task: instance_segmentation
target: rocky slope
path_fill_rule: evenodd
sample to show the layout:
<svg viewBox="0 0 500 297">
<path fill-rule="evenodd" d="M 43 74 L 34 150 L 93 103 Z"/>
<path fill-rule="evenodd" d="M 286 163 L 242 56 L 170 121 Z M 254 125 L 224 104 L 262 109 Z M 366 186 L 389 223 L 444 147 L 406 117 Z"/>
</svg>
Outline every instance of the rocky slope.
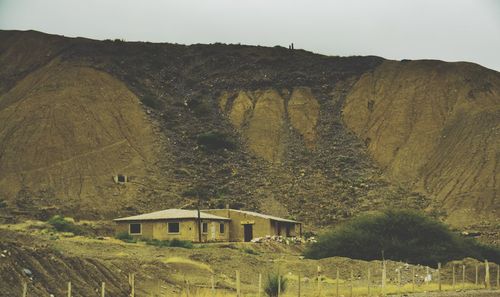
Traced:
<svg viewBox="0 0 500 297">
<path fill-rule="evenodd" d="M 495 218 L 500 207 L 498 180 L 500 176 L 500 74 L 469 63 L 456 63 L 452 64 L 434 61 L 396 62 L 387 61 L 380 66 L 372 73 L 365 74 L 354 86 L 347 97 L 343 113 L 346 124 L 364 140 L 371 154 L 390 176 L 431 197 L 451 215 L 450 219 L 459 224 L 467 223 L 470 218 L 480 214 L 485 219 Z"/>
<path fill-rule="evenodd" d="M 480 214 L 493 219 L 498 209 L 498 82 L 499 74 L 476 65 L 432 61 L 394 62 L 375 57 L 326 57 L 299 50 L 218 44 L 190 46 L 65 38 L 34 32 L 0 31 L 0 191 L 10 213 L 23 212 L 39 217 L 41 207 L 47 215 L 60 212 L 79 217 L 104 217 L 174 206 L 188 206 L 200 196 L 207 206 L 244 207 L 296 218 L 316 227 L 331 224 L 361 211 L 387 207 L 433 208 L 447 214 L 459 224 L 470 224 Z M 126 184 L 116 184 L 112 179 L 119 174 L 130 176 Z M 467 221 L 455 220 L 465 214 Z"/>
</svg>

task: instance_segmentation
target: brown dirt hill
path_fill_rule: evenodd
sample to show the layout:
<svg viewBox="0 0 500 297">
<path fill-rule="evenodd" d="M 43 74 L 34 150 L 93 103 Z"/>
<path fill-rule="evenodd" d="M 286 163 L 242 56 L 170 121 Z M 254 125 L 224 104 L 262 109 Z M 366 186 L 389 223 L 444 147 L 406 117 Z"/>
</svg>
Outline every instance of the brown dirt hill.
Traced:
<svg viewBox="0 0 500 297">
<path fill-rule="evenodd" d="M 347 97 L 343 112 L 346 124 L 364 140 L 372 156 L 388 173 L 393 180 L 404 182 L 415 190 L 434 198 L 437 204 L 450 214 L 449 221 L 461 225 L 475 221 L 497 219 L 500 209 L 499 189 L 500 167 L 500 74 L 469 63 L 446 63 L 435 61 L 396 62 L 386 61 L 373 72 L 365 74 L 354 86 Z"/>
<path fill-rule="evenodd" d="M 128 204 L 143 180 L 147 170 L 157 158 L 153 145 L 153 127 L 139 104 L 139 99 L 122 83 L 105 73 L 86 67 L 78 67 L 54 61 L 49 64 L 31 73 L 19 82 L 8 92 L 0 97 L 0 122 L 4 124 L 0 129 L 0 194 L 5 197 L 17 197 L 16 204 L 23 210 L 27 210 L 54 206 L 75 211 L 88 211 Z M 133 181 L 127 188 L 114 183 L 113 176 L 126 172 Z M 102 203 L 106 203 L 107 207 L 102 208 Z"/>
<path fill-rule="evenodd" d="M 0 31 L 0 52 L 2 53 L 0 56 L 0 76 L 2 79 L 0 82 L 0 95 L 12 87 L 20 79 L 39 67 L 44 65 L 59 54 L 66 48 L 70 46 L 69 40 L 61 36 L 51 35 L 45 35 L 44 38 L 40 38 L 40 33 L 33 31 L 27 31 L 20 35 L 18 31 Z"/>
<path fill-rule="evenodd" d="M 10 209 L 25 210 L 22 201 L 49 201 L 60 209 L 54 210 L 79 218 L 98 216 L 106 218 L 167 207 L 187 206 L 196 195 L 207 199 L 206 207 L 243 207 L 302 220 L 315 227 L 328 225 L 363 211 L 389 207 L 426 208 L 430 200 L 411 184 L 404 184 L 396 177 L 387 178 L 366 149 L 363 137 L 359 137 L 344 124 L 342 109 L 347 94 L 371 73 L 378 73 L 384 60 L 377 57 L 327 57 L 300 50 L 219 44 L 190 46 L 133 42 L 105 41 L 57 37 L 40 33 L 2 31 L 0 35 L 0 70 L 8 66 L 9 72 L 0 72 L 0 81 L 7 77 L 0 100 L 0 114 L 8 129 L 0 126 L 1 145 L 5 152 L 0 158 L 3 179 L 0 189 Z M 118 172 L 136 177 L 134 182 L 116 186 L 110 178 Z M 108 152 L 106 146 L 120 141 L 124 143 Z M 39 168 L 38 172 L 27 178 L 24 171 Z M 28 51 L 39 58 L 26 62 Z M 9 136 L 18 129 L 21 141 Z M 58 168 L 63 160 L 70 160 L 64 170 Z M 27 49 L 24 45 L 31 42 L 40 45 Z M 59 130 L 74 131 L 67 135 Z M 80 176 L 88 178 L 84 184 Z M 95 154 L 102 147 L 105 151 Z"/>
</svg>

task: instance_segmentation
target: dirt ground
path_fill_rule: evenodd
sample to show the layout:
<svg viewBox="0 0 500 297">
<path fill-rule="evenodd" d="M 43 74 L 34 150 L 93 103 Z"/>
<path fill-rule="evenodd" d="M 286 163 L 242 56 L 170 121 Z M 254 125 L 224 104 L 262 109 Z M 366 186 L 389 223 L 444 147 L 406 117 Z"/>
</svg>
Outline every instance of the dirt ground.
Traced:
<svg viewBox="0 0 500 297">
<path fill-rule="evenodd" d="M 452 292 L 429 292 L 423 293 L 409 294 L 405 296 L 414 297 L 448 297 L 496 297 L 500 296 L 500 292 L 497 290 L 493 291 L 483 290 L 476 290 L 478 291 Z"/>
<path fill-rule="evenodd" d="M 368 269 L 371 277 L 370 286 L 373 293 L 379 293 L 382 273 L 382 261 L 362 261 L 338 257 L 316 260 L 302 259 L 303 245 L 285 245 L 277 242 L 255 243 L 222 243 L 197 245 L 192 249 L 150 246 L 143 242 L 135 243 L 126 243 L 110 237 L 87 237 L 51 231 L 43 222 L 27 222 L 19 225 L 0 225 L 0 278 L 1 296 L 20 296 L 23 282 L 27 282 L 31 296 L 65 295 L 68 280 L 72 282 L 74 296 L 92 296 L 99 290 L 101 282 L 105 282 L 107 291 L 111 296 L 127 296 L 129 288 L 128 274 L 135 274 L 137 296 L 157 296 L 185 294 L 189 283 L 191 295 L 205 296 L 203 292 L 210 290 L 213 275 L 217 296 L 234 296 L 236 287 L 235 272 L 240 271 L 241 289 L 245 296 L 257 296 L 259 272 L 265 284 L 268 273 L 274 272 L 285 276 L 288 281 L 288 288 L 285 296 L 295 296 L 298 289 L 297 280 L 300 273 L 302 296 L 316 296 L 318 266 L 321 274 L 320 291 L 326 296 L 335 296 L 337 268 L 339 272 L 339 293 L 349 297 L 351 284 L 355 296 L 366 296 Z M 436 281 L 437 271 L 431 268 L 387 261 L 387 282 L 386 293 L 411 291 L 412 272 L 415 271 L 416 290 L 420 292 L 437 290 L 436 284 L 424 285 L 423 278 L 429 272 Z M 474 286 L 474 265 L 479 262 L 471 259 L 456 262 L 456 289 L 461 288 L 461 264 L 466 263 L 466 289 L 479 289 L 484 278 L 484 266 L 479 266 L 479 286 Z M 451 262 L 443 267 L 441 275 L 445 290 L 452 290 Z M 478 291 L 473 293 L 458 292 L 453 295 L 438 295 L 443 296 L 496 296 Z M 492 286 L 494 285 L 497 267 L 492 264 L 490 270 Z M 397 285 L 397 270 L 401 271 L 401 287 Z"/>
</svg>

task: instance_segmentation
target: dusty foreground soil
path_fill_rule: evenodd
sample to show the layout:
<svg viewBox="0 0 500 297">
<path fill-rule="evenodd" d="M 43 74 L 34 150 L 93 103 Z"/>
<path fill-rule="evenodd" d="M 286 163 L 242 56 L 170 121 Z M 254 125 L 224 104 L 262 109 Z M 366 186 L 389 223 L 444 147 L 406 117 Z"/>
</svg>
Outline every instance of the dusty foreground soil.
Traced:
<svg viewBox="0 0 500 297">
<path fill-rule="evenodd" d="M 297 280 L 300 273 L 302 296 L 318 296 L 317 274 L 318 266 L 321 271 L 320 291 L 322 296 L 335 296 L 337 268 L 339 272 L 339 295 L 350 296 L 350 287 L 353 286 L 353 296 L 366 296 L 368 287 L 367 276 L 370 269 L 372 297 L 380 293 L 382 261 L 361 261 L 338 257 L 316 260 L 302 259 L 303 246 L 271 242 L 257 244 L 247 243 L 228 243 L 195 245 L 193 249 L 150 246 L 143 242 L 127 243 L 108 237 L 87 237 L 55 232 L 42 222 L 28 222 L 17 225 L 0 225 L 0 296 L 21 296 L 23 283 L 28 283 L 28 296 L 66 296 L 67 284 L 71 280 L 74 297 L 97 296 L 102 282 L 106 283 L 107 296 L 126 297 L 129 293 L 128 275 L 134 273 L 136 296 L 184 296 L 189 285 L 190 296 L 212 296 L 210 290 L 213 275 L 216 297 L 235 296 L 237 269 L 241 277 L 241 289 L 244 296 L 257 296 L 259 273 L 262 277 L 263 288 L 269 273 L 278 272 L 289 280 L 284 296 L 296 296 L 298 291 Z M 423 285 L 423 278 L 428 273 L 437 281 L 437 271 L 431 268 L 387 261 L 387 294 L 412 290 L 412 271 L 415 271 L 416 292 L 437 290 L 437 283 Z M 457 289 L 462 286 L 462 264 L 466 265 L 466 289 L 481 289 L 484 278 L 484 267 L 479 265 L 479 284 L 474 286 L 474 267 L 478 262 L 471 259 L 456 262 Z M 416 294 L 410 296 L 500 296 L 499 292 L 474 291 L 442 293 L 438 295 L 428 293 Z M 451 290 L 451 262 L 443 267 L 441 274 L 444 290 Z M 491 284 L 495 286 L 497 265 L 491 264 Z M 401 287 L 398 288 L 397 275 L 398 268 L 401 272 Z"/>
<path fill-rule="evenodd" d="M 500 296 L 500 291 L 498 290 L 491 291 L 481 290 L 477 290 L 479 291 L 451 292 L 440 292 L 442 293 L 434 292 L 418 293 L 405 295 L 405 296 L 418 297 L 435 297 L 433 296 L 440 297 L 496 297 Z"/>
</svg>

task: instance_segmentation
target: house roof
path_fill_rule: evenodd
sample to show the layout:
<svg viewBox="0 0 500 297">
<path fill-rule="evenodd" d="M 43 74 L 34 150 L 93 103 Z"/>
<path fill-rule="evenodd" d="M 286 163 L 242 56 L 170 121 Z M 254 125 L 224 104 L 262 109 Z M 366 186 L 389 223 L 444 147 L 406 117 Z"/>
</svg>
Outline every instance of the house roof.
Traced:
<svg viewBox="0 0 500 297">
<path fill-rule="evenodd" d="M 230 209 L 228 210 L 238 212 L 242 213 L 263 218 L 281 222 L 295 223 L 300 224 L 300 222 L 292 220 L 282 218 L 274 216 L 268 215 L 250 211 L 239 210 L 235 209 Z M 202 210 L 204 211 L 217 210 L 226 210 L 228 209 L 210 209 L 206 210 Z"/>
<path fill-rule="evenodd" d="M 114 219 L 114 221 L 130 221 L 153 220 L 176 219 L 197 219 L 198 215 L 197 210 L 172 209 L 171 209 L 166 209 L 168 210 L 163 210 L 150 213 Z M 200 212 L 201 219 L 216 220 L 230 220 L 229 218 L 217 216 L 209 213 Z"/>
</svg>

